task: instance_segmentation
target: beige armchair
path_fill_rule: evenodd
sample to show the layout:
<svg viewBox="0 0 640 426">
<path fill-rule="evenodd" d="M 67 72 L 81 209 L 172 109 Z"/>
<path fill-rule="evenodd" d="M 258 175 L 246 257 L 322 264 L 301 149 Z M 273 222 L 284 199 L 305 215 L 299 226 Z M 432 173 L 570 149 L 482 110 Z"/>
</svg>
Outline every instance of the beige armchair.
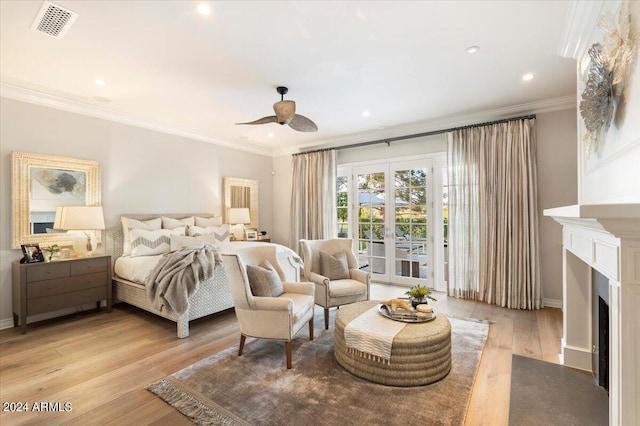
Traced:
<svg viewBox="0 0 640 426">
<path fill-rule="evenodd" d="M 291 368 L 292 347 L 291 342 L 293 338 L 304 325 L 308 323 L 310 340 L 313 340 L 314 292 L 314 283 L 298 283 L 282 282 L 283 293 L 276 297 L 257 297 L 253 295 L 247 272 L 248 265 L 261 265 L 266 260 L 271 263 L 281 279 L 285 276 L 277 260 L 276 247 L 266 245 L 262 247 L 250 247 L 240 250 L 235 254 L 222 254 L 225 271 L 228 277 L 233 301 L 240 328 L 241 335 L 238 356 L 242 355 L 246 336 L 285 341 L 287 369 Z"/>
<path fill-rule="evenodd" d="M 370 300 L 370 287 L 371 273 L 359 270 L 357 257 L 353 252 L 351 239 L 341 239 L 313 240 L 300 240 L 300 246 L 304 263 L 304 277 L 315 284 L 315 303 L 324 307 L 324 315 L 325 329 L 329 328 L 329 308 L 361 301 Z M 346 275 L 338 279 L 331 279 L 327 276 L 326 262 L 321 262 L 321 253 L 324 253 L 325 259 L 327 254 L 332 256 L 346 253 L 347 269 Z"/>
</svg>

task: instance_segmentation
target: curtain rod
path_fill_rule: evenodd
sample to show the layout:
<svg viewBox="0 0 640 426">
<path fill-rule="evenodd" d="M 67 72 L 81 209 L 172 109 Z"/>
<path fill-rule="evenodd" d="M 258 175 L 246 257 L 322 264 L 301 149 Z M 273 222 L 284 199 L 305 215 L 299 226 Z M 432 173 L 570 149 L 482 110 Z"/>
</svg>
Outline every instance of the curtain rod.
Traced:
<svg viewBox="0 0 640 426">
<path fill-rule="evenodd" d="M 372 145 L 381 143 L 385 143 L 390 147 L 391 142 L 435 135 L 465 129 L 485 126 L 503 123 L 511 121 L 530 119 L 535 119 L 537 115 L 533 114 L 510 118 L 475 124 L 451 128 L 419 133 L 402 136 L 387 138 L 371 141 L 358 143 L 336 147 L 313 150 L 292 154 L 294 156 L 311 153 L 320 152 L 336 149 L 337 150 L 354 148 Z"/>
</svg>

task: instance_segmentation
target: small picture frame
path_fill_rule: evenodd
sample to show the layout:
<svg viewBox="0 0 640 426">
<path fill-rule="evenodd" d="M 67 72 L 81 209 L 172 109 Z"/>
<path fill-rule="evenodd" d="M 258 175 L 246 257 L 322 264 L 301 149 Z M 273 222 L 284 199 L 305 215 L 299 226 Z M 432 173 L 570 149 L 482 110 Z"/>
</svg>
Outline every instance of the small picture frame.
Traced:
<svg viewBox="0 0 640 426">
<path fill-rule="evenodd" d="M 258 232 L 254 230 L 247 230 L 246 232 L 246 236 L 247 240 L 257 240 L 258 238 Z"/>
<path fill-rule="evenodd" d="M 44 262 L 44 255 L 39 246 L 39 244 L 23 244 L 21 246 L 24 257 L 24 262 L 29 263 Z"/>
</svg>

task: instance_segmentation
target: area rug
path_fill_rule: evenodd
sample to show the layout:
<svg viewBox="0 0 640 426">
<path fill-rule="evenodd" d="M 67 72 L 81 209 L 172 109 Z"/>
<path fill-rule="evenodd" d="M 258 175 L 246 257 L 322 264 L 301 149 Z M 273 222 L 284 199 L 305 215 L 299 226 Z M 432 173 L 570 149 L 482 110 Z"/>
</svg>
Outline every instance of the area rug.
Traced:
<svg viewBox="0 0 640 426">
<path fill-rule="evenodd" d="M 539 425 L 578 425 L 582 426 L 593 425 L 608 425 L 608 396 L 605 390 L 597 385 L 590 373 L 556 364 L 513 355 L 512 363 L 510 403 L 510 425 L 528 426 Z"/>
<path fill-rule="evenodd" d="M 472 388 L 489 327 L 486 323 L 450 318 L 452 329 L 452 369 L 448 376 L 438 382 L 425 386 L 405 388 L 380 385 L 353 376 L 338 364 L 333 353 L 333 329 L 320 332 L 316 339 L 310 341 L 304 328 L 293 341 L 293 369 L 286 370 L 284 343 L 274 341 L 248 339 L 242 356 L 238 358 L 236 345 L 173 374 L 147 388 L 195 422 L 202 425 L 367 425 L 388 424 L 419 425 L 463 425 Z"/>
</svg>

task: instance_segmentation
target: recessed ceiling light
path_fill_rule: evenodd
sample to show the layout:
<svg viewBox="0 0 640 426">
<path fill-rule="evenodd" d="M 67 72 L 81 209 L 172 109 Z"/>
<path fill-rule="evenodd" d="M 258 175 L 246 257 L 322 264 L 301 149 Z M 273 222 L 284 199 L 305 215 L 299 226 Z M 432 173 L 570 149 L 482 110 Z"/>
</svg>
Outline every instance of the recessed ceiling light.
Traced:
<svg viewBox="0 0 640 426">
<path fill-rule="evenodd" d="M 530 81 L 534 78 L 534 74 L 532 73 L 527 73 L 523 75 L 522 78 L 523 81 Z"/>
<path fill-rule="evenodd" d="M 481 49 L 479 48 L 481 47 L 473 45 L 475 46 L 473 46 L 467 47 L 465 50 L 467 53 L 472 54 L 477 52 Z"/>
<path fill-rule="evenodd" d="M 361 115 L 363 116 L 361 117 L 368 117 L 370 116 L 370 112 L 368 110 L 364 110 L 366 111 L 363 111 Z"/>
<path fill-rule="evenodd" d="M 102 86 L 100 87 L 106 86 L 106 84 L 105 80 L 99 78 L 95 80 L 95 84 L 98 86 Z"/>
<path fill-rule="evenodd" d="M 207 16 L 210 15 L 211 11 L 211 10 L 208 4 L 204 3 L 200 3 L 197 7 L 197 11 L 199 14 Z"/>
<path fill-rule="evenodd" d="M 274 136 L 275 135 L 271 132 L 269 132 L 267 136 L 269 137 L 267 138 L 273 138 Z"/>
</svg>

